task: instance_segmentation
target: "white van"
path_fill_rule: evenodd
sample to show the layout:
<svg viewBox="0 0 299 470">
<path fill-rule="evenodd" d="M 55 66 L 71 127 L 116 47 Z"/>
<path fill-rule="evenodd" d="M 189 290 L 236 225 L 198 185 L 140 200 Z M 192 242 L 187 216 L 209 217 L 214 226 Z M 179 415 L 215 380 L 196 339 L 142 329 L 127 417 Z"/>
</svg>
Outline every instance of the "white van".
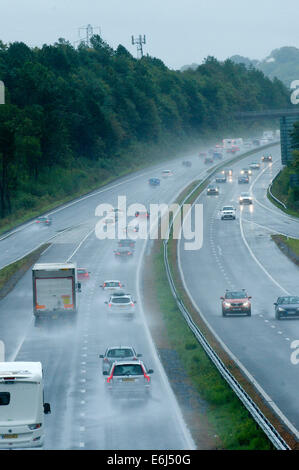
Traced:
<svg viewBox="0 0 299 470">
<path fill-rule="evenodd" d="M 43 389 L 42 366 L 40 362 L 0 362 L 0 449 L 38 447 L 43 445 L 44 433 L 44 415 L 51 412 L 49 404 L 43 402 Z"/>
</svg>

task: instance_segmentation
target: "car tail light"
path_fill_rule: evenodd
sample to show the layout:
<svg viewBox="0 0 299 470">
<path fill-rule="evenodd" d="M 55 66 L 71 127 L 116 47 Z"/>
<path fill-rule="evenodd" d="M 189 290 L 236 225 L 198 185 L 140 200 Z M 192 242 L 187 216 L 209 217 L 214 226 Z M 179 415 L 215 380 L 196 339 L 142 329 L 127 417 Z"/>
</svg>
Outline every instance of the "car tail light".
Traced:
<svg viewBox="0 0 299 470">
<path fill-rule="evenodd" d="M 110 303 L 107 305 L 110 307 L 113 305 Z"/>
<path fill-rule="evenodd" d="M 133 360 L 137 360 L 137 357 L 133 357 L 132 361 Z"/>
<path fill-rule="evenodd" d="M 116 255 L 120 255 L 120 252 L 115 252 Z"/>
<path fill-rule="evenodd" d="M 104 358 L 104 362 L 109 362 L 108 358 Z"/>
<path fill-rule="evenodd" d="M 107 379 L 107 383 L 111 383 L 110 382 L 113 377 L 114 368 L 113 366 L 111 373 L 111 374 Z"/>
<path fill-rule="evenodd" d="M 128 252 L 128 255 L 131 255 L 132 253 L 133 252 Z"/>
<path fill-rule="evenodd" d="M 30 430 L 34 430 L 39 428 L 43 425 L 41 423 L 38 423 L 29 425 L 28 426 Z"/>
<path fill-rule="evenodd" d="M 131 302 L 130 305 L 132 307 L 134 307 L 134 302 Z"/>
<path fill-rule="evenodd" d="M 120 288 L 122 286 L 120 282 L 118 284 Z"/>
</svg>

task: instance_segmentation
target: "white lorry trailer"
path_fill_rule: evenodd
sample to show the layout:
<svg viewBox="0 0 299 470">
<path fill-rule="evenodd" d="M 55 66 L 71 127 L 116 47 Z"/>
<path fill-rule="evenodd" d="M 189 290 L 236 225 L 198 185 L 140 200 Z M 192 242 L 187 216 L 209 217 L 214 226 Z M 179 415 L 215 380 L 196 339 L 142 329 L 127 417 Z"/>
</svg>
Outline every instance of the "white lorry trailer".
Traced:
<svg viewBox="0 0 299 470">
<path fill-rule="evenodd" d="M 44 403 L 44 396 L 42 366 L 40 362 L 0 362 L 0 449 L 39 447 L 43 445 L 44 437 L 44 415 L 51 412 L 49 403 Z"/>
<path fill-rule="evenodd" d="M 42 320 L 53 318 L 64 318 L 72 320 L 75 319 L 77 311 L 77 301 L 76 292 L 80 287 L 80 283 L 77 283 L 77 273 L 76 264 L 72 263 L 36 263 L 32 269 L 33 295 L 33 311 L 35 318 L 35 325 L 38 326 Z"/>
</svg>

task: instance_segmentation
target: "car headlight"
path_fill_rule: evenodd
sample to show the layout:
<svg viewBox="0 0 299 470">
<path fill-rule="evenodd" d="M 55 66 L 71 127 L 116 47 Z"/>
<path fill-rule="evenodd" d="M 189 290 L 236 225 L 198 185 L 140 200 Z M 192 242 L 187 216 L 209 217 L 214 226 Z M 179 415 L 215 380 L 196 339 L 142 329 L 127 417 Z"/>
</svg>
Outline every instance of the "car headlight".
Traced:
<svg viewBox="0 0 299 470">
<path fill-rule="evenodd" d="M 286 310 L 285 309 L 281 307 L 280 308 L 279 306 L 278 311 L 282 312 Z"/>
<path fill-rule="evenodd" d="M 247 301 L 248 302 L 244 302 L 243 305 L 244 307 L 248 307 L 249 306 L 249 302 Z"/>
<path fill-rule="evenodd" d="M 224 306 L 226 307 L 230 307 L 231 305 L 232 304 L 228 302 L 224 302 Z"/>
</svg>

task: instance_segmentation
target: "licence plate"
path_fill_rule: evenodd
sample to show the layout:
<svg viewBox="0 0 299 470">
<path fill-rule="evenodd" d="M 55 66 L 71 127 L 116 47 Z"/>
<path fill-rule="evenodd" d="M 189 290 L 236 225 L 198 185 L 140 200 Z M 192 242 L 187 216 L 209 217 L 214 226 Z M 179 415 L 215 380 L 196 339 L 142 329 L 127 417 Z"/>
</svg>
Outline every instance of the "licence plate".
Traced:
<svg viewBox="0 0 299 470">
<path fill-rule="evenodd" d="M 14 439 L 18 438 L 18 435 L 16 434 L 6 434 L 2 435 L 2 438 L 5 439 Z"/>
<path fill-rule="evenodd" d="M 123 378 L 122 381 L 125 382 L 133 382 L 136 380 L 133 378 Z"/>
</svg>

